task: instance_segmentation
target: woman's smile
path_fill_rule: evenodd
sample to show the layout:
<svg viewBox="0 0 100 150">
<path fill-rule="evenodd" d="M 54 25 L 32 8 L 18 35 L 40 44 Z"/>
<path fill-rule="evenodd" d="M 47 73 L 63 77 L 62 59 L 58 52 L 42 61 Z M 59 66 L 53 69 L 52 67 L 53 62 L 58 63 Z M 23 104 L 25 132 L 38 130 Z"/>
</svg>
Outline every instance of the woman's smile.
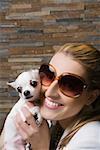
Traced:
<svg viewBox="0 0 100 150">
<path fill-rule="evenodd" d="M 62 104 L 51 99 L 47 97 L 44 102 L 45 107 L 47 107 L 49 109 L 55 110 L 61 108 L 62 108 L 63 105 Z"/>
</svg>

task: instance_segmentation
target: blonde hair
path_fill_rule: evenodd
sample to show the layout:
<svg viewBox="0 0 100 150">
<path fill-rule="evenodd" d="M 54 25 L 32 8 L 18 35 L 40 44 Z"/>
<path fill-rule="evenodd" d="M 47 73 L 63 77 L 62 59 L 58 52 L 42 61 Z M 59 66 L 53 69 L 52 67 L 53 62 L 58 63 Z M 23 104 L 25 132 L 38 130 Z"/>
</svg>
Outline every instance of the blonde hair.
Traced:
<svg viewBox="0 0 100 150">
<path fill-rule="evenodd" d="M 66 55 L 71 55 L 74 60 L 77 61 L 83 65 L 87 72 L 87 74 L 89 82 L 89 90 L 93 90 L 98 89 L 100 90 L 100 51 L 96 49 L 96 48 L 91 45 L 83 44 L 66 44 L 60 48 L 61 49 L 56 52 L 59 53 L 64 53 Z M 65 146 L 70 140 L 73 136 L 82 126 L 88 122 L 98 120 L 100 120 L 100 94 L 97 98 L 91 105 L 87 106 L 88 108 L 89 109 L 84 108 L 84 110 L 83 110 L 79 113 L 78 118 L 76 122 L 73 126 L 68 135 L 63 139 L 62 140 L 60 146 L 61 147 Z"/>
</svg>

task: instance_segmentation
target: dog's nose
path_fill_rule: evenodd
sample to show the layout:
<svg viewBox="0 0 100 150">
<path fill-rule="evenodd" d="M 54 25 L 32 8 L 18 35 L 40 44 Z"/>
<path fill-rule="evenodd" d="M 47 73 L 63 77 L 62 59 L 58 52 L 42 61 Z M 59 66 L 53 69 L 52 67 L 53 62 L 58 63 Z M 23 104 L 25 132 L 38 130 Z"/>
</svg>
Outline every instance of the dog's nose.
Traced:
<svg viewBox="0 0 100 150">
<path fill-rule="evenodd" d="M 26 90 L 25 92 L 24 90 L 24 95 L 27 96 L 31 95 L 30 94 L 30 91 Z"/>
</svg>

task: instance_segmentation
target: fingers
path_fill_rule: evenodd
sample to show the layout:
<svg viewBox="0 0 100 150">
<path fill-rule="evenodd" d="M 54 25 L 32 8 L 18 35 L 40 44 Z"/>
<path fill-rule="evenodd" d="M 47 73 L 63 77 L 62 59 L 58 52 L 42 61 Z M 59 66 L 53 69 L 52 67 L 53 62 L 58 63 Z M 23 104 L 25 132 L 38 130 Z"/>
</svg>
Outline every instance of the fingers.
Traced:
<svg viewBox="0 0 100 150">
<path fill-rule="evenodd" d="M 30 111 L 25 107 L 23 107 L 22 109 L 23 115 L 24 113 L 26 123 L 27 123 L 34 128 L 37 128 L 37 126 L 34 118 Z"/>
<path fill-rule="evenodd" d="M 28 125 L 24 122 L 20 116 L 20 113 L 19 113 L 15 116 L 14 120 L 17 130 L 24 140 L 28 139 L 27 138 L 27 130 L 26 130 L 28 127 Z"/>
<path fill-rule="evenodd" d="M 31 134 L 38 132 L 38 127 L 33 116 L 30 112 L 26 107 L 23 107 L 21 110 L 24 116 L 24 121 L 21 115 L 20 116 L 20 112 L 17 113 L 14 120 L 16 127 L 18 131 L 25 141 L 26 140 L 30 137 L 33 135 Z"/>
<path fill-rule="evenodd" d="M 31 144 L 33 149 L 41 149 L 42 146 L 43 148 L 44 149 L 49 149 L 46 147 L 49 147 L 50 139 L 50 135 L 48 126 L 46 120 L 43 120 L 43 125 L 42 123 L 40 127 L 37 126 L 37 125 L 34 118 L 33 117 L 30 111 L 25 107 L 24 106 L 21 110 L 24 115 L 25 120 L 22 119 L 24 118 L 21 118 L 20 112 L 17 113 L 15 117 L 15 122 L 17 129 L 19 133 L 22 137 L 22 139 Z M 37 142 L 38 141 L 40 142 Z"/>
</svg>

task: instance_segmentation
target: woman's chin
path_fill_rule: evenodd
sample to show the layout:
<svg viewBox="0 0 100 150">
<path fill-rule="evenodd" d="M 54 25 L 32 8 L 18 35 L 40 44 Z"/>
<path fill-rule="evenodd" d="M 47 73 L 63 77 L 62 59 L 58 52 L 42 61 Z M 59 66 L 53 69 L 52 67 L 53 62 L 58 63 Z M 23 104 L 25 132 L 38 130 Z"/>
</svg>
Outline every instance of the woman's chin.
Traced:
<svg viewBox="0 0 100 150">
<path fill-rule="evenodd" d="M 47 120 L 57 120 L 58 116 L 57 118 L 57 113 L 53 112 L 55 111 L 51 111 L 47 108 L 43 107 L 41 107 L 40 112 L 43 118 Z"/>
</svg>

